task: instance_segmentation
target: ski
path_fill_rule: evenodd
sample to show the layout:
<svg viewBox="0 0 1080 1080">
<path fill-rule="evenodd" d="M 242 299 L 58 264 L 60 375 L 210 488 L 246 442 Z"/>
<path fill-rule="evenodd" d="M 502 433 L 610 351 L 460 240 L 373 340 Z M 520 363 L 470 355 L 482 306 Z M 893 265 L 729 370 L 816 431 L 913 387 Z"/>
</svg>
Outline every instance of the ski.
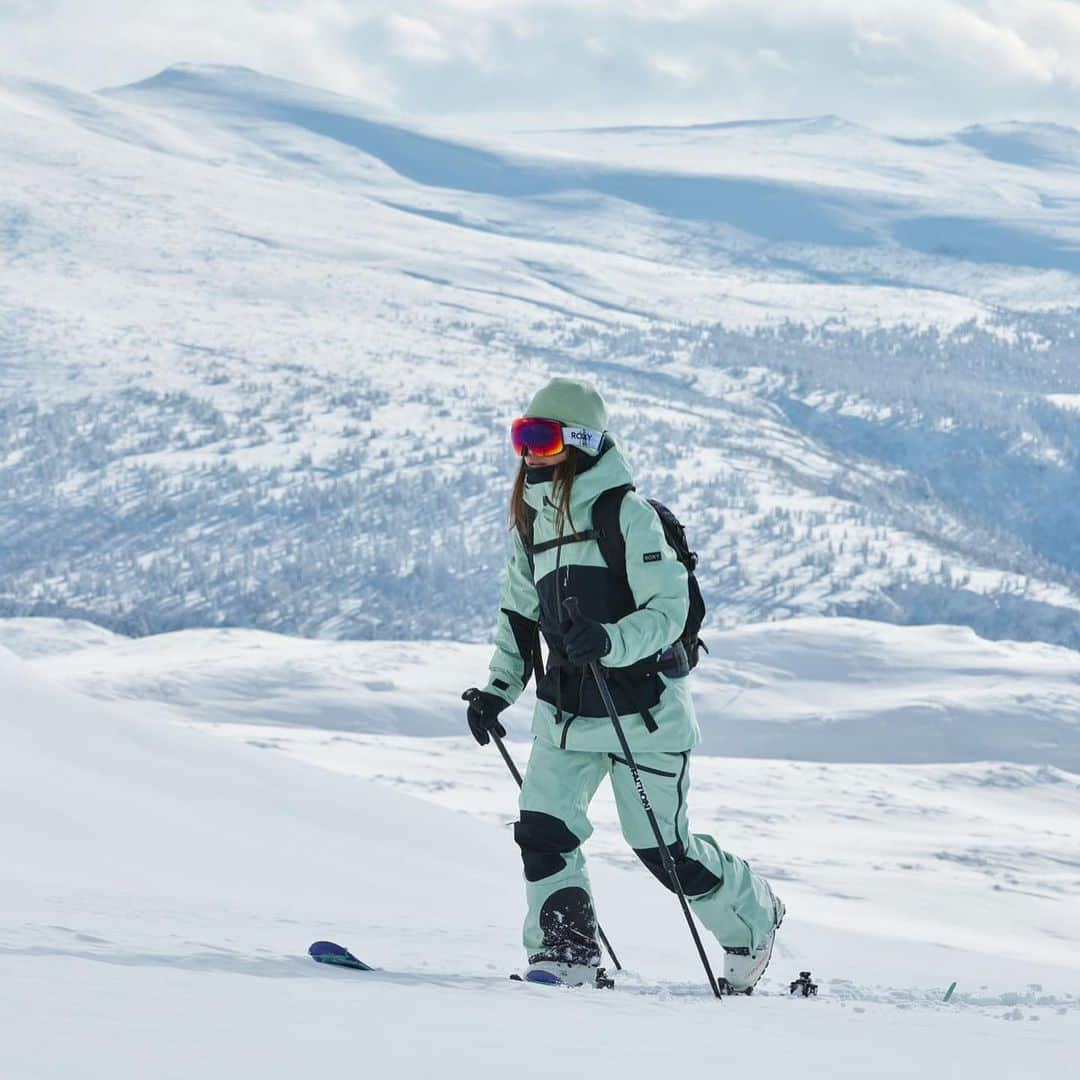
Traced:
<svg viewBox="0 0 1080 1080">
<path fill-rule="evenodd" d="M 333 942 L 325 941 L 316 941 L 308 949 L 309 954 L 316 962 L 350 968 L 355 970 L 370 971 L 377 970 L 359 959 L 347 949 Z"/>
<path fill-rule="evenodd" d="M 316 941 L 309 947 L 308 953 L 316 962 L 363 971 L 379 971 L 355 956 L 351 951 L 336 943 L 328 941 Z M 631 984 L 623 986 L 629 993 L 649 995 L 663 992 L 680 996 L 700 996 L 699 988 L 667 985 L 660 987 L 640 986 Z M 553 974 L 546 972 L 533 972 L 531 977 L 514 972 L 508 976 L 511 981 L 547 986 L 567 986 Z M 817 985 L 812 981 L 810 971 L 804 971 L 790 984 L 789 993 L 793 996 L 809 997 L 817 994 Z M 616 983 L 603 968 L 598 968 L 596 974 L 595 982 L 588 984 L 600 989 L 615 989 Z M 732 991 L 727 985 L 724 979 L 718 981 L 724 996 L 750 996 L 751 991 Z"/>
</svg>

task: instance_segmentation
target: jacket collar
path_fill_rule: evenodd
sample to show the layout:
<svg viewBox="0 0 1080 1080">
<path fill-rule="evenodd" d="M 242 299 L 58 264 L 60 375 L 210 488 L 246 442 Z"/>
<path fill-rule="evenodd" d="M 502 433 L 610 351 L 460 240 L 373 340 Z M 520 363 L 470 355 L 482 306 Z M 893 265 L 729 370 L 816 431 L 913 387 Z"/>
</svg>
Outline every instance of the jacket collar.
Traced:
<svg viewBox="0 0 1080 1080">
<path fill-rule="evenodd" d="M 575 477 L 571 492 L 570 511 L 577 529 L 583 530 L 591 526 L 591 505 L 602 492 L 614 487 L 633 483 L 632 474 L 618 442 L 608 433 L 609 445 L 589 468 Z M 550 504 L 555 502 L 552 480 L 538 483 L 526 483 L 524 491 L 525 502 L 539 513 L 553 519 L 554 513 Z"/>
</svg>

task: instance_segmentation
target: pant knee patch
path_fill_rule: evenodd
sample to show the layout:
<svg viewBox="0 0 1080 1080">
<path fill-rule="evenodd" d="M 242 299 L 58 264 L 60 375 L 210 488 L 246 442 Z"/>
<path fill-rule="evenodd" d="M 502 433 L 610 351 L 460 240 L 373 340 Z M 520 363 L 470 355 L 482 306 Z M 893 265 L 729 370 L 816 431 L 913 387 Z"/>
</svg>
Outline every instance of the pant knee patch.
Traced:
<svg viewBox="0 0 1080 1080">
<path fill-rule="evenodd" d="M 521 850 L 526 880 L 533 882 L 539 881 L 560 871 L 567 865 L 562 856 L 577 849 L 581 843 L 563 821 L 551 815 L 534 811 L 522 811 L 514 827 L 515 840 Z"/>
<path fill-rule="evenodd" d="M 590 895 L 584 888 L 568 887 L 553 892 L 544 902 L 539 913 L 539 924 L 543 934 L 543 953 L 530 957 L 530 963 L 540 958 L 571 963 L 596 963 L 601 953 L 596 938 L 596 919 Z"/>
<path fill-rule="evenodd" d="M 680 841 L 667 847 L 675 865 L 676 875 L 686 895 L 691 897 L 704 895 L 722 884 L 722 877 L 718 877 L 702 863 L 686 856 L 684 844 Z M 660 883 L 670 890 L 674 891 L 661 857 L 661 848 L 635 849 L 635 854 Z"/>
</svg>

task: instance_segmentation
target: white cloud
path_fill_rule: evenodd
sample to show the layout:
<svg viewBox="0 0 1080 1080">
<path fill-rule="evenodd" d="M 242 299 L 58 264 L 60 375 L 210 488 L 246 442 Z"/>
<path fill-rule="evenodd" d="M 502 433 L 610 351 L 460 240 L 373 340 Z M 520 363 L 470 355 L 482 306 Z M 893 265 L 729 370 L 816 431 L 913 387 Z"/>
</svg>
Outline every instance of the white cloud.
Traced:
<svg viewBox="0 0 1080 1080">
<path fill-rule="evenodd" d="M 680 56 L 670 55 L 654 55 L 649 58 L 649 62 L 654 71 L 661 76 L 687 83 L 697 82 L 701 74 L 699 70 Z"/>
<path fill-rule="evenodd" d="M 0 3 L 0 68 L 88 88 L 134 80 L 176 61 L 235 63 L 350 93 L 418 115 L 518 113 L 522 122 L 697 121 L 745 116 L 835 113 L 887 127 L 944 127 L 981 120 L 1020 117 L 1080 123 L 1080 7 L 1064 0 L 730 0 L 400 0 L 393 7 L 364 0 L 188 0 L 182 5 L 149 5 L 139 0 L 40 0 Z"/>
<path fill-rule="evenodd" d="M 396 42 L 395 56 L 407 61 L 413 60 L 438 62 L 450 59 L 451 53 L 443 34 L 429 23 L 418 17 L 394 13 L 386 16 L 386 24 Z"/>
<path fill-rule="evenodd" d="M 755 55 L 763 64 L 779 71 L 790 71 L 794 70 L 781 53 L 775 49 L 771 48 L 759 48 Z"/>
</svg>

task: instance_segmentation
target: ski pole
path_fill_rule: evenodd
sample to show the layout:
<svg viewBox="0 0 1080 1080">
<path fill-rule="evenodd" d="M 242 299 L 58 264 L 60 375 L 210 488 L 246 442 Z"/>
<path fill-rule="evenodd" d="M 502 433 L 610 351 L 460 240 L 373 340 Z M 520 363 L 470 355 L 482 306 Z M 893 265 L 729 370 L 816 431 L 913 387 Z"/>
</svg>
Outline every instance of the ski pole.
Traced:
<svg viewBox="0 0 1080 1080">
<path fill-rule="evenodd" d="M 711 967 L 670 852 L 664 840 L 616 709 L 608 686 L 597 661 L 590 661 L 589 667 L 613 726 L 624 757 L 630 770 L 639 797 L 657 843 L 660 858 L 670 881 L 672 890 L 676 893 L 713 993 L 719 999 L 722 995 Z M 563 605 L 571 621 L 577 621 L 581 615 L 578 597 L 567 597 Z"/>
<path fill-rule="evenodd" d="M 523 785 L 523 779 L 501 737 L 496 732 L 490 731 L 491 736 L 510 772 L 520 789 Z M 614 951 L 601 926 L 597 923 L 597 933 L 616 969 L 621 971 L 622 967 Z"/>
<path fill-rule="evenodd" d="M 523 786 L 523 778 L 505 745 L 502 738 L 492 730 L 491 734 L 494 742 L 515 781 L 520 790 Z"/>
</svg>

